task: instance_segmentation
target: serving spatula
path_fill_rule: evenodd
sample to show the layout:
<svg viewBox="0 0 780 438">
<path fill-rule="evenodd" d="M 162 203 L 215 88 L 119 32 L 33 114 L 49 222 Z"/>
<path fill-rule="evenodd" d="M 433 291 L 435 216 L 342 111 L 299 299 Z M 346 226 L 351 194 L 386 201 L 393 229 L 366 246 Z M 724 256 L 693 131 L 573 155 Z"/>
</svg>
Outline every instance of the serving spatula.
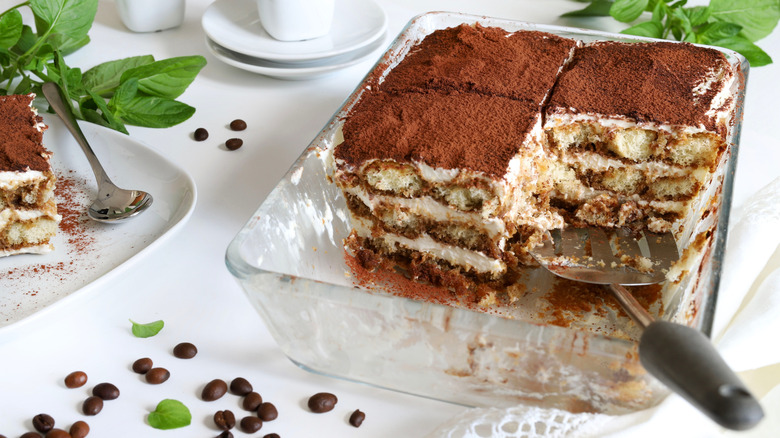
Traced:
<svg viewBox="0 0 780 438">
<path fill-rule="evenodd" d="M 555 275 L 571 280 L 607 286 L 626 312 L 643 330 L 639 343 L 639 358 L 645 369 L 672 390 L 680 395 L 721 426 L 735 430 L 746 430 L 756 425 L 764 416 L 761 406 L 737 376 L 728 366 L 705 335 L 694 328 L 654 318 L 633 296 L 624 286 L 636 286 L 663 282 L 670 266 L 679 259 L 679 252 L 672 233 L 655 234 L 647 231 L 636 234 L 624 229 L 609 231 L 593 228 L 567 228 L 551 231 L 549 239 L 532 251 L 533 257 L 544 267 Z"/>
</svg>

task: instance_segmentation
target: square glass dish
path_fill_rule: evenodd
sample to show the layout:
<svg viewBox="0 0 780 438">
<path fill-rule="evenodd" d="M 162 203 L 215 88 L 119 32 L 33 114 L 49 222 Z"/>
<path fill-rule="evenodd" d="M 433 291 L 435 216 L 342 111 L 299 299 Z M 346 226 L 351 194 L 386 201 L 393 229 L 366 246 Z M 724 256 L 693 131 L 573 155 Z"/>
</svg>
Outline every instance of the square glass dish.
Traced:
<svg viewBox="0 0 780 438">
<path fill-rule="evenodd" d="M 555 324 L 545 312 L 544 292 L 556 287 L 556 279 L 541 268 L 529 270 L 526 295 L 516 303 L 474 310 L 463 306 L 406 298 L 377 282 L 361 288 L 342 245 L 351 230 L 345 198 L 329 179 L 328 153 L 339 135 L 342 121 L 368 83 L 364 80 L 307 148 L 229 245 L 225 259 L 230 272 L 234 275 L 285 354 L 297 365 L 315 372 L 436 399 L 472 406 L 510 406 L 522 403 L 581 412 L 625 413 L 655 405 L 669 392 L 639 364 L 636 341 L 638 329 L 621 310 L 599 305 L 564 324 Z M 655 310 L 662 318 L 693 326 L 709 334 L 721 269 L 736 158 L 747 65 L 745 59 L 733 52 L 723 51 L 742 76 L 732 91 L 737 103 L 736 122 L 713 183 L 697 201 L 692 214 L 675 229 L 679 248 L 690 248 L 694 239 L 707 237 L 700 250 L 687 253 L 679 282 L 659 286 L 663 303 Z M 584 41 L 604 40 L 643 41 L 635 37 L 436 11 L 413 18 L 375 66 L 380 74 L 389 71 L 418 41 L 435 30 L 467 23 L 501 27 L 509 31 L 538 30 Z"/>
</svg>

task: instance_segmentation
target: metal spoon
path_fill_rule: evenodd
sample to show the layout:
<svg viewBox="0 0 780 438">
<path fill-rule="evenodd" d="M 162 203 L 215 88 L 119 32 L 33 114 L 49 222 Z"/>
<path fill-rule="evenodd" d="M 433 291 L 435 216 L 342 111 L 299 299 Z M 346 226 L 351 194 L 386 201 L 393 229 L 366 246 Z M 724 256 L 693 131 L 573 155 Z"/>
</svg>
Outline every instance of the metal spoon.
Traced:
<svg viewBox="0 0 780 438">
<path fill-rule="evenodd" d="M 88 216 L 95 221 L 104 222 L 119 222 L 131 218 L 147 209 L 152 204 L 153 198 L 149 193 L 138 190 L 128 190 L 119 188 L 110 180 L 91 147 L 84 136 L 68 103 L 67 98 L 58 84 L 52 82 L 48 82 L 42 85 L 43 94 L 56 114 L 60 116 L 65 125 L 80 145 L 88 160 L 96 177 L 98 188 L 98 197 L 88 209 Z"/>
</svg>

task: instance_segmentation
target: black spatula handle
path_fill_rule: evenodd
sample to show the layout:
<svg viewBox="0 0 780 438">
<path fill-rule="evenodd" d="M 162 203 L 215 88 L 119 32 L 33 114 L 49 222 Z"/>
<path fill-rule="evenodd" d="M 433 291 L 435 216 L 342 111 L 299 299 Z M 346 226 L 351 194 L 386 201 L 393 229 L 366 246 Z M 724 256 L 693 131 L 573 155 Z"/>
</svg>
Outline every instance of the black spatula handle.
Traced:
<svg viewBox="0 0 780 438">
<path fill-rule="evenodd" d="M 723 427 L 735 430 L 746 430 L 756 425 L 763 418 L 764 413 L 759 403 L 748 390 L 735 373 L 731 370 L 706 336 L 697 330 L 683 325 L 662 321 L 654 321 L 646 327 L 640 339 L 639 348 L 640 361 L 647 371 Z"/>
</svg>

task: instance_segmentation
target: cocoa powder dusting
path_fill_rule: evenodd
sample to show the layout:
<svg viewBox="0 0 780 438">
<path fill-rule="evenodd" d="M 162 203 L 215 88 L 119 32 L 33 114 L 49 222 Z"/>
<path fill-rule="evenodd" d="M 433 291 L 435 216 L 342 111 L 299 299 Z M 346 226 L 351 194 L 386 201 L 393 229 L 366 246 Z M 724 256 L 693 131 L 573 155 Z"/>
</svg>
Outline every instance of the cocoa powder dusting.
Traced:
<svg viewBox="0 0 780 438">
<path fill-rule="evenodd" d="M 494 96 L 500 96 L 521 100 L 540 106 L 555 81 L 556 75 L 576 44 L 574 40 L 539 31 L 508 32 L 498 27 L 484 27 L 478 24 L 474 26 L 464 25 L 436 31 L 426 37 L 418 46 L 414 47 L 401 63 L 388 74 L 381 86 L 383 91 L 400 92 L 429 90 L 464 91 Z"/>
<path fill-rule="evenodd" d="M 36 127 L 41 120 L 31 109 L 32 95 L 12 95 L 10 96 L 0 96 L 0 100 L 4 104 L 0 105 L 0 120 L 4 120 L 0 127 L 0 171 L 25 171 L 29 169 L 42 172 L 51 169 L 46 157 L 50 154 L 41 144 L 43 134 Z"/>
<path fill-rule="evenodd" d="M 375 158 L 394 160 L 400 162 L 421 161 L 433 167 L 449 169 L 469 169 L 500 177 L 506 173 L 509 162 L 519 151 L 538 116 L 537 106 L 523 102 L 499 97 L 489 97 L 468 93 L 410 93 L 402 95 L 378 92 L 366 94 L 357 104 L 343 126 L 344 142 L 336 147 L 334 153 L 335 157 L 356 166 Z"/>
<path fill-rule="evenodd" d="M 711 131 L 716 131 L 716 118 L 707 114 L 729 67 L 728 62 L 722 52 L 685 43 L 642 43 L 624 44 L 612 42 L 600 42 L 590 44 L 576 50 L 573 59 L 559 78 L 552 92 L 547 112 L 568 111 L 626 116 L 639 122 L 669 123 L 676 125 L 702 126 Z M 700 86 L 710 77 L 716 78 L 709 88 Z"/>
</svg>

